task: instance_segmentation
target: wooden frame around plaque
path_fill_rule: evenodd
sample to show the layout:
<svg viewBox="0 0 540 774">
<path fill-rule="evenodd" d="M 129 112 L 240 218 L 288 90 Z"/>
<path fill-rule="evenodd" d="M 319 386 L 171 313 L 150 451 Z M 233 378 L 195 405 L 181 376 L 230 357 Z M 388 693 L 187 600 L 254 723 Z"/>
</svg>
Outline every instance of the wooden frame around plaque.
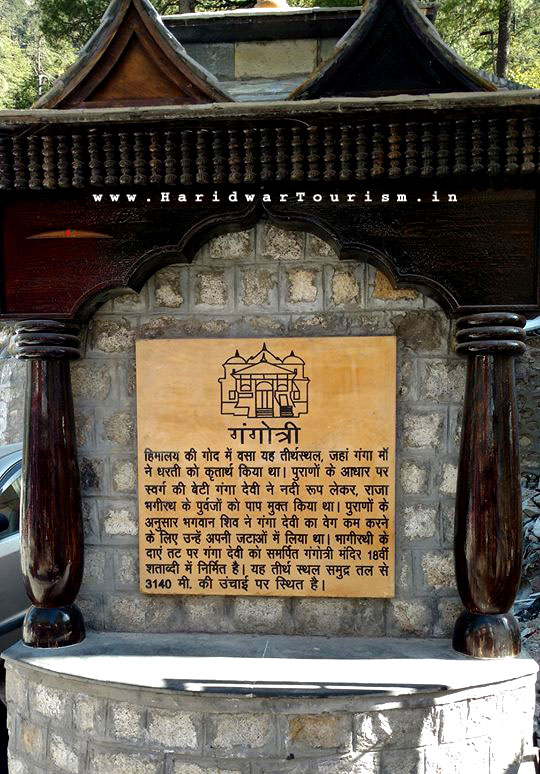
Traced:
<svg viewBox="0 0 540 774">
<path fill-rule="evenodd" d="M 365 337 L 237 339 L 139 340 L 136 347 L 137 371 L 140 576 L 141 592 L 156 594 L 170 594 L 362 597 L 391 597 L 394 593 L 396 402 L 396 337 Z"/>
</svg>

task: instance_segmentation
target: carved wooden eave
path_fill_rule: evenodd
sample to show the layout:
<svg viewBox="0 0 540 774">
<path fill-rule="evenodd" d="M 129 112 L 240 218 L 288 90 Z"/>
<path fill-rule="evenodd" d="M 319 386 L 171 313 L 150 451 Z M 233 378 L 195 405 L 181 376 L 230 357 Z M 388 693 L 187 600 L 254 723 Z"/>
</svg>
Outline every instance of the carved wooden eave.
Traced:
<svg viewBox="0 0 540 774">
<path fill-rule="evenodd" d="M 196 104 L 230 101 L 231 97 L 222 90 L 214 76 L 189 56 L 183 47 L 166 28 L 148 0 L 113 0 L 104 15 L 100 26 L 81 52 L 77 60 L 34 106 L 39 109 L 100 108 L 123 106 Z"/>
<path fill-rule="evenodd" d="M 325 62 L 288 97 L 294 100 L 328 97 L 343 97 L 479 91 L 493 91 L 496 87 L 466 65 L 462 59 L 443 42 L 433 25 L 419 9 L 415 0 L 371 0 L 369 6 L 338 43 L 333 57 Z"/>
<path fill-rule="evenodd" d="M 371 180 L 396 184 L 403 180 L 453 180 L 452 185 L 473 186 L 528 183 L 540 174 L 539 143 L 540 90 L 346 99 L 266 103 L 217 103 L 210 105 L 69 110 L 0 111 L 0 191 L 123 188 L 161 185 L 191 187 L 204 184 L 337 183 L 342 185 Z"/>
</svg>

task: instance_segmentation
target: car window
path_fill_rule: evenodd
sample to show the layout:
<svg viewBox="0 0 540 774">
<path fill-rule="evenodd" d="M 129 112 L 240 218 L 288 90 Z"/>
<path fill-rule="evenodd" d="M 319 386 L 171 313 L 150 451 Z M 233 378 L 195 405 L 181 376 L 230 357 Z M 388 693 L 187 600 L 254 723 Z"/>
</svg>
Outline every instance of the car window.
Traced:
<svg viewBox="0 0 540 774">
<path fill-rule="evenodd" d="M 17 465 L 6 473 L 0 481 L 0 526 L 6 526 L 0 533 L 0 541 L 18 532 L 19 528 L 20 497 L 21 489 L 21 484 L 20 465 Z M 6 522 L 2 516 L 7 520 L 7 525 Z"/>
</svg>

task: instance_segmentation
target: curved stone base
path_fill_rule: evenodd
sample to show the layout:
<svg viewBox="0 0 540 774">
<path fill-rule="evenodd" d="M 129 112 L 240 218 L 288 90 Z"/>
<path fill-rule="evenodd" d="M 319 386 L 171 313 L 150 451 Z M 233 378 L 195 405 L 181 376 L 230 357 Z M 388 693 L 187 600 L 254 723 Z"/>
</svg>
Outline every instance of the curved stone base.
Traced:
<svg viewBox="0 0 540 774">
<path fill-rule="evenodd" d="M 19 643 L 7 651 L 7 694 L 10 725 L 10 774 L 76 773 L 81 774 L 340 774 L 446 774 L 453 772 L 515 773 L 532 735 L 536 665 L 529 657 L 478 662 L 454 654 L 448 641 L 195 635 L 128 635 L 91 633 L 83 643 L 56 651 L 31 649 Z"/>
</svg>

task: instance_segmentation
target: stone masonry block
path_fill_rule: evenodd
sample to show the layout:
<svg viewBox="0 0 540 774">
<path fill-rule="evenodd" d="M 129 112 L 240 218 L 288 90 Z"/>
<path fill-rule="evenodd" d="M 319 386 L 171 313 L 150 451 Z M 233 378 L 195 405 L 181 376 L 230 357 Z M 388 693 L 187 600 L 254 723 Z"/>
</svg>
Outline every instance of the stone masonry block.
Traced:
<svg viewBox="0 0 540 774">
<path fill-rule="evenodd" d="M 429 485 L 429 468 L 427 463 L 414 462 L 410 461 L 402 461 L 400 468 L 400 481 L 402 489 L 405 494 L 422 494 L 427 493 Z"/>
<path fill-rule="evenodd" d="M 86 456 L 84 456 L 79 459 L 79 465 L 80 483 L 82 492 L 95 492 L 99 491 L 102 485 L 104 476 L 104 463 L 102 459 Z"/>
<path fill-rule="evenodd" d="M 180 750 L 195 749 L 199 748 L 198 734 L 197 730 L 200 725 L 200 717 L 180 711 L 172 712 L 165 710 L 153 709 L 148 711 L 148 734 L 150 742 L 170 748 Z"/>
<path fill-rule="evenodd" d="M 71 364 L 71 377 L 73 394 L 75 399 L 81 399 L 91 401 L 103 401 L 108 398 L 111 387 L 111 381 L 112 375 L 109 365 L 100 365 L 96 362 L 80 361 L 73 361 Z"/>
<path fill-rule="evenodd" d="M 240 304 L 246 307 L 257 306 L 268 307 L 270 306 L 277 307 L 277 276 L 276 272 L 265 269 L 254 268 L 244 269 L 240 276 Z"/>
<path fill-rule="evenodd" d="M 109 580 L 109 554 L 100 547 L 86 546 L 85 551 L 83 586 L 91 585 L 95 587 L 102 587 L 105 582 Z"/>
<path fill-rule="evenodd" d="M 239 42 L 235 44 L 235 78 L 240 80 L 248 78 L 273 78 L 287 75 L 302 74 L 308 74 L 315 68 L 317 61 L 317 41 L 313 39 L 294 39 L 263 42 Z"/>
<path fill-rule="evenodd" d="M 427 539 L 435 537 L 437 530 L 437 521 L 438 511 L 435 506 L 417 503 L 417 504 L 405 506 L 402 511 L 398 520 L 402 525 L 404 535 L 407 540 Z"/>
<path fill-rule="evenodd" d="M 83 411 L 76 405 L 75 410 L 76 439 L 78 448 L 92 445 L 93 433 L 95 418 L 93 412 L 90 410 Z"/>
<path fill-rule="evenodd" d="M 412 589 L 412 555 L 410 551 L 400 551 L 396 553 L 396 584 L 399 594 L 410 594 Z"/>
<path fill-rule="evenodd" d="M 421 310 L 417 311 L 408 311 L 404 313 L 394 314 L 392 318 L 396 334 L 401 344 L 415 353 L 444 351 L 447 347 L 448 335 L 448 321 L 445 314 L 432 311 Z"/>
<path fill-rule="evenodd" d="M 185 301 L 186 291 L 184 279 L 185 276 L 183 267 L 173 265 L 160 270 L 154 276 L 154 288 L 153 303 L 154 307 L 175 308 L 179 308 L 184 305 Z"/>
<path fill-rule="evenodd" d="M 251 230 L 239 232 L 223 234 L 212 239 L 206 244 L 206 251 L 210 259 L 232 260 L 247 259 L 253 259 L 255 254 L 254 241 L 255 232 Z"/>
<path fill-rule="evenodd" d="M 141 290 L 140 294 L 135 291 L 129 291 L 120 295 L 115 297 L 113 301 L 113 307 L 115 312 L 121 312 L 129 314 L 144 311 L 147 307 L 147 286 L 144 286 Z"/>
<path fill-rule="evenodd" d="M 355 601 L 354 627 L 354 631 L 364 636 L 384 636 L 385 630 L 385 604 L 384 600 L 372 599 L 359 599 Z"/>
<path fill-rule="evenodd" d="M 143 732 L 145 721 L 145 710 L 140 706 L 124 702 L 112 702 L 109 707 L 109 721 L 110 733 L 113 737 L 141 742 L 143 741 Z"/>
<path fill-rule="evenodd" d="M 303 336 L 330 335 L 335 335 L 346 332 L 347 321 L 344 315 L 337 314 L 326 312 L 320 312 L 301 315 L 293 315 L 291 321 L 289 332 L 291 334 Z M 305 304 L 294 308 L 306 308 L 310 306 Z"/>
<path fill-rule="evenodd" d="M 84 734 L 89 732 L 95 735 L 104 733 L 106 712 L 106 700 L 88 696 L 84 694 L 77 694 L 73 700 L 73 724 L 75 729 L 79 732 Z"/>
<path fill-rule="evenodd" d="M 90 326 L 89 337 L 91 348 L 98 351 L 109 354 L 129 352 L 132 350 L 134 341 L 134 332 L 128 320 L 124 318 L 103 318 L 95 317 Z"/>
<path fill-rule="evenodd" d="M 440 413 L 416 413 L 408 413 L 403 416 L 401 441 L 404 447 L 413 448 L 424 448 L 439 449 L 442 447 L 445 424 L 445 417 Z"/>
<path fill-rule="evenodd" d="M 114 549 L 113 558 L 113 570 L 115 587 L 120 589 L 127 588 L 138 588 L 139 574 L 138 553 L 137 549 L 121 549 L 117 547 Z"/>
<path fill-rule="evenodd" d="M 89 769 L 89 774 L 162 774 L 163 770 L 163 763 L 159 756 L 134 752 L 117 752 L 109 751 L 105 752 L 96 750 L 91 755 Z"/>
<path fill-rule="evenodd" d="M 165 633 L 173 631 L 183 631 L 184 627 L 182 611 L 182 599 L 176 596 L 153 596 L 146 598 L 145 603 L 146 610 L 145 627 L 146 631 L 161 633 Z"/>
<path fill-rule="evenodd" d="M 363 753 L 350 755 L 336 759 L 326 760 L 319 760 L 317 763 L 317 774 L 379 774 L 380 770 L 380 758 L 378 753 Z"/>
<path fill-rule="evenodd" d="M 237 629 L 244 632 L 279 633 L 290 631 L 292 623 L 288 614 L 288 605 L 286 599 L 274 597 L 268 598 L 245 597 L 234 600 L 233 619 Z"/>
<path fill-rule="evenodd" d="M 15 755 L 12 751 L 8 751 L 8 766 L 9 774 L 34 774 L 35 770 L 33 766 Z"/>
<path fill-rule="evenodd" d="M 469 742 L 465 745 L 461 743 L 444 744 L 426 749 L 425 768 L 426 774 L 446 774 L 451 771 L 462 772 L 483 772 L 489 770 L 489 738 L 479 738 Z"/>
<path fill-rule="evenodd" d="M 106 537 L 135 537 L 138 533 L 138 524 L 133 503 L 126 502 L 107 506 L 102 513 L 103 532 Z"/>
<path fill-rule="evenodd" d="M 70 713 L 70 703 L 67 696 L 64 692 L 55 689 L 44 684 L 32 684 L 30 691 L 30 705 L 33 712 L 37 714 L 50 719 L 67 723 Z"/>
<path fill-rule="evenodd" d="M 287 261 L 290 260 L 298 260 L 303 258 L 305 253 L 306 236 L 304 232 L 294 231 L 286 231 L 270 224 L 265 224 L 259 237 L 260 243 L 260 248 L 258 251 L 258 256 Z"/>
<path fill-rule="evenodd" d="M 437 616 L 434 631 L 434 637 L 451 637 L 453 632 L 454 626 L 457 619 L 463 609 L 463 604 L 460 599 L 454 598 L 449 599 L 445 598 L 440 600 L 437 605 Z"/>
<path fill-rule="evenodd" d="M 304 752 L 312 750 L 325 749 L 333 749 L 345 751 L 350 750 L 352 737 L 352 724 L 350 715 L 323 713 L 316 715 L 300 715 L 288 718 L 288 749 Z"/>
<path fill-rule="evenodd" d="M 362 306 L 363 284 L 363 272 L 364 268 L 363 264 L 346 267 L 327 267 L 325 274 L 327 279 L 327 303 L 331 306 L 346 308 L 357 308 Z"/>
<path fill-rule="evenodd" d="M 5 687 L 7 704 L 12 704 L 17 707 L 19 711 L 26 713 L 28 693 L 28 685 L 26 681 L 19 672 L 14 669 L 8 664 L 6 664 L 6 682 Z"/>
<path fill-rule="evenodd" d="M 308 233 L 307 235 L 306 250 L 306 255 L 311 257 L 322 258 L 330 258 L 335 260 L 339 260 L 332 245 L 316 236 Z"/>
<path fill-rule="evenodd" d="M 230 276 L 224 270 L 212 269 L 205 270 L 199 269 L 194 275 L 194 302 L 196 306 L 208 308 L 223 308 L 227 307 L 232 295 L 232 281 Z"/>
<path fill-rule="evenodd" d="M 102 440 L 113 445 L 122 447 L 130 445 L 134 441 L 135 433 L 135 420 L 130 410 L 123 409 L 112 413 L 105 417 L 103 421 Z"/>
<path fill-rule="evenodd" d="M 452 402 L 462 404 L 465 387 L 466 365 L 464 360 L 455 360 L 447 361 L 439 359 L 435 360 L 420 361 L 420 398 L 439 403 Z"/>
<path fill-rule="evenodd" d="M 287 282 L 287 300 L 289 305 L 304 304 L 313 304 L 317 300 L 319 293 L 319 286 L 318 272 L 313 269 L 291 269 L 286 272 Z"/>
<path fill-rule="evenodd" d="M 402 400 L 414 398 L 416 387 L 416 362 L 399 358 L 398 363 L 398 382 L 397 393 L 398 399 L 402 399 Z"/>
<path fill-rule="evenodd" d="M 79 755 L 73 744 L 68 743 L 63 737 L 55 733 L 51 733 L 49 739 L 49 758 L 55 766 L 64 771 L 74 774 L 78 774 L 79 768 Z M 80 750 L 81 745 L 78 745 Z"/>
<path fill-rule="evenodd" d="M 424 636 L 430 633 L 432 626 L 432 618 L 431 611 L 427 603 L 422 600 L 407 600 L 394 599 L 390 601 L 389 636 L 414 635 Z"/>
<path fill-rule="evenodd" d="M 421 563 L 424 576 L 424 581 L 427 586 L 436 590 L 452 588 L 455 586 L 455 578 L 454 559 L 453 552 L 447 551 L 439 551 L 435 552 L 429 552 L 423 555 Z"/>
<path fill-rule="evenodd" d="M 466 738 L 466 725 L 468 710 L 468 705 L 467 701 L 460 701 L 440 705 L 435 708 L 439 730 L 439 743 L 444 744 L 462 740 Z"/>
<path fill-rule="evenodd" d="M 400 309 L 417 308 L 422 306 L 422 295 L 416 291 L 411 289 L 398 289 L 394 288 L 387 277 L 381 272 L 369 267 L 369 276 L 370 294 L 371 298 L 370 305 L 377 307 L 385 306 L 387 308 Z"/>
<path fill-rule="evenodd" d="M 293 601 L 293 611 L 292 615 L 296 634 L 307 635 L 319 635 L 341 634 L 352 630 L 354 621 L 355 605 L 353 600 L 343 599 L 317 598 L 304 598 Z"/>
<path fill-rule="evenodd" d="M 105 600 L 104 621 L 105 630 L 112 631 L 145 631 L 145 626 L 146 613 L 148 606 L 148 602 L 147 598 L 142 596 L 112 595 L 108 595 Z"/>
<path fill-rule="evenodd" d="M 243 774 L 243 770 L 235 767 L 237 762 L 229 761 L 221 765 L 215 762 L 201 765 L 186 761 L 175 760 L 173 766 L 173 774 Z"/>
<path fill-rule="evenodd" d="M 221 596 L 215 597 L 206 596 L 202 597 L 192 596 L 187 596 L 182 599 L 182 604 L 184 616 L 183 623 L 184 630 L 192 632 L 222 632 L 227 630 L 228 624 L 227 608 L 225 598 Z"/>
<path fill-rule="evenodd" d="M 121 492 L 135 492 L 136 486 L 136 471 L 134 463 L 130 460 L 118 460 L 113 463 L 112 470 L 113 486 L 116 491 Z"/>
<path fill-rule="evenodd" d="M 381 774 L 412 774 L 423 774 L 424 768 L 424 747 L 417 749 L 389 750 L 383 751 L 381 758 Z"/>
<path fill-rule="evenodd" d="M 213 736 L 211 747 L 215 749 L 234 750 L 238 748 L 257 751 L 271 743 L 275 736 L 274 721 L 271 715 L 262 713 L 242 714 L 224 714 L 212 716 Z"/>
<path fill-rule="evenodd" d="M 189 55 L 206 68 L 219 80 L 230 80 L 234 79 L 234 43 L 214 43 L 185 43 L 184 45 Z"/>
<path fill-rule="evenodd" d="M 426 745 L 436 745 L 438 740 L 438 733 L 437 716 L 431 707 L 415 709 L 392 709 L 387 711 L 362 713 L 355 717 L 356 727 L 356 749 L 363 751 L 370 751 L 383 748 L 388 749 L 405 749 L 412 743 L 420 747 Z"/>
<path fill-rule="evenodd" d="M 45 758 L 46 750 L 46 728 L 21 718 L 19 721 L 19 749 L 34 760 L 40 761 Z"/>
<path fill-rule="evenodd" d="M 455 495 L 457 487 L 457 465 L 452 463 L 444 463 L 442 466 L 440 480 L 440 490 L 442 494 L 449 495 Z"/>
<path fill-rule="evenodd" d="M 455 514 L 455 504 L 453 500 L 441 502 L 442 530 L 443 528 L 443 540 L 446 544 L 451 545 L 453 544 L 454 536 Z"/>
</svg>

